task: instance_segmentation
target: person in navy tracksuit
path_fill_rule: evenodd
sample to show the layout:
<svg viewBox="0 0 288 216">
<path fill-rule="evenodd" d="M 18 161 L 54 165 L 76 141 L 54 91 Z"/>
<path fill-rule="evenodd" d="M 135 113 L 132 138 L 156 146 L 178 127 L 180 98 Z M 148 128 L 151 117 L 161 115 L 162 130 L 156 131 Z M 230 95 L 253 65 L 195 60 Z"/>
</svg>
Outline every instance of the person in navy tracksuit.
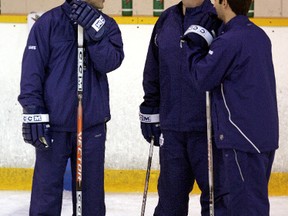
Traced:
<svg viewBox="0 0 288 216">
<path fill-rule="evenodd" d="M 188 214 L 189 194 L 192 190 L 196 179 L 201 191 L 201 196 L 200 200 L 202 208 L 202 215 L 209 215 L 209 191 L 208 178 L 207 145 L 205 103 L 205 92 L 198 91 L 192 84 L 192 77 L 189 72 L 184 50 L 180 46 L 180 41 L 185 29 L 187 29 L 193 22 L 198 23 L 205 13 L 216 13 L 210 0 L 182 0 L 180 3 L 169 8 L 162 13 L 154 27 L 151 37 L 143 75 L 144 101 L 140 106 L 140 115 L 142 134 L 149 143 L 154 136 L 154 145 L 160 146 L 160 176 L 158 182 L 158 187 L 159 201 L 154 213 L 155 216 L 183 216 Z M 215 167 L 217 171 L 215 175 L 215 183 L 217 186 L 215 208 L 216 215 L 225 215 L 225 198 L 226 191 L 220 186 L 220 182 L 217 176 L 220 171 Z M 218 155 L 215 159 L 217 166 L 224 163 L 217 160 Z"/>
<path fill-rule="evenodd" d="M 124 57 L 121 33 L 115 21 L 98 10 L 103 8 L 103 0 L 89 0 L 85 1 L 73 0 L 66 0 L 63 4 L 47 12 L 40 17 L 33 26 L 29 35 L 22 62 L 21 91 L 18 99 L 23 108 L 24 115 L 23 130 L 24 141 L 36 147 L 36 160 L 33 179 L 33 185 L 31 198 L 30 215 L 47 215 L 56 216 L 61 214 L 61 209 L 63 185 L 63 178 L 67 161 L 71 157 L 73 180 L 73 200 L 74 206 L 73 211 L 75 215 L 75 190 L 77 102 L 77 23 L 84 28 L 84 49 L 83 114 L 83 167 L 82 171 L 83 183 L 82 189 L 83 193 L 83 215 L 89 216 L 96 215 L 105 215 L 104 190 L 104 164 L 106 129 L 106 122 L 110 120 L 108 79 L 106 74 L 119 67 Z"/>
<path fill-rule="evenodd" d="M 183 42 L 183 48 L 186 52 L 191 74 L 194 78 L 194 83 L 201 91 L 212 91 L 212 118 L 214 137 L 214 141 L 217 147 L 223 150 L 226 174 L 229 187 L 229 215 L 238 216 L 269 216 L 268 183 L 275 152 L 278 147 L 279 132 L 275 77 L 273 65 L 270 40 L 263 30 L 251 22 L 246 15 L 252 0 L 245 0 L 241 4 L 236 0 L 217 0 L 214 5 L 219 18 L 224 22 L 223 32 L 211 42 L 210 49 L 202 41 L 209 41 L 208 33 L 213 31 L 213 26 L 207 20 L 212 18 L 206 17 L 197 25 L 190 26 L 184 37 L 187 43 Z M 205 46 L 196 46 L 200 44 Z"/>
</svg>

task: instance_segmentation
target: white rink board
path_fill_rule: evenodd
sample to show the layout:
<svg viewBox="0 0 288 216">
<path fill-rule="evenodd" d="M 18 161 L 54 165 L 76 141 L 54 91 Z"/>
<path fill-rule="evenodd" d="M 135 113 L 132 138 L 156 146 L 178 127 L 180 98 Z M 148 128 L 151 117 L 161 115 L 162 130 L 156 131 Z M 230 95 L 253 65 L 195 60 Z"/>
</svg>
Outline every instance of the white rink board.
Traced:
<svg viewBox="0 0 288 216">
<path fill-rule="evenodd" d="M 125 58 L 120 68 L 108 75 L 110 83 L 110 96 L 112 120 L 108 124 L 108 134 L 106 148 L 106 168 L 113 169 L 146 169 L 149 146 L 142 137 L 138 117 L 138 108 L 143 96 L 142 83 L 142 74 L 151 33 L 154 25 L 120 25 L 124 43 Z M 2 24 L 0 26 L 0 60 L 1 58 L 0 71 L 1 76 L 0 83 L 0 93 L 1 97 L 0 110 L 0 167 L 7 167 L 32 168 L 34 164 L 34 148 L 22 142 L 21 119 L 22 110 L 16 99 L 19 93 L 21 66 L 22 55 L 27 40 L 28 28 L 27 24 Z M 280 122 L 280 149 L 277 151 L 273 171 L 278 172 L 288 172 L 288 142 L 286 141 L 288 136 L 288 89 L 287 80 L 288 64 L 286 54 L 288 47 L 288 27 L 263 27 L 271 39 L 273 46 L 273 54 L 277 83 L 278 102 Z M 155 149 L 152 169 L 158 169 L 158 151 Z"/>
</svg>

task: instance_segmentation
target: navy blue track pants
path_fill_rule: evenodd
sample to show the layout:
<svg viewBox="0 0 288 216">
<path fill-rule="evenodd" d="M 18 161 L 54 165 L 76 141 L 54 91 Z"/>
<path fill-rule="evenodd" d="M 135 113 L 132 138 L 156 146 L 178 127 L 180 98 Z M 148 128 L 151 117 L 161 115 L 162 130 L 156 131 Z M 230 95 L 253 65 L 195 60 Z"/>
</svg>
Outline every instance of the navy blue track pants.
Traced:
<svg viewBox="0 0 288 216">
<path fill-rule="evenodd" d="M 201 191 L 201 196 L 200 201 L 202 209 L 202 215 L 209 216 L 209 194 L 208 171 L 208 159 L 207 136 L 206 132 L 184 132 L 162 131 L 164 140 L 163 145 L 160 145 L 160 175 L 158 181 L 158 188 L 159 200 L 153 216 L 188 216 L 189 193 L 192 191 L 195 180 L 196 180 Z M 225 181 L 218 176 L 222 176 L 221 172 L 224 171 L 221 166 L 224 164 L 223 159 L 222 152 L 214 148 L 214 176 L 215 192 L 215 215 L 220 216 L 227 216 L 227 206 L 226 201 L 227 189 L 225 186 Z"/>
<path fill-rule="evenodd" d="M 75 185 L 76 151 L 76 133 L 64 132 L 52 132 L 53 143 L 50 149 L 46 151 L 42 151 L 36 150 L 36 159 L 33 180 L 30 209 L 30 216 L 37 216 L 41 215 L 50 216 L 60 216 L 61 213 L 63 186 L 63 181 L 66 165 L 69 158 L 71 158 L 72 181 L 73 195 L 73 211 L 75 216 Z M 83 208 L 82 213 L 83 216 L 105 216 L 104 189 L 104 165 L 105 149 L 106 131 L 105 124 L 101 124 L 83 131 L 83 139 L 82 143 L 83 147 L 82 157 L 83 155 L 82 170 L 82 204 Z"/>
<path fill-rule="evenodd" d="M 224 149 L 224 159 L 227 173 L 226 174 L 228 180 L 229 188 L 229 212 L 228 216 L 269 216 L 269 210 L 270 208 L 268 196 L 268 185 L 271 172 L 272 164 L 274 159 L 275 151 L 265 152 L 260 154 L 258 153 L 249 153 L 233 150 L 235 149 Z"/>
</svg>

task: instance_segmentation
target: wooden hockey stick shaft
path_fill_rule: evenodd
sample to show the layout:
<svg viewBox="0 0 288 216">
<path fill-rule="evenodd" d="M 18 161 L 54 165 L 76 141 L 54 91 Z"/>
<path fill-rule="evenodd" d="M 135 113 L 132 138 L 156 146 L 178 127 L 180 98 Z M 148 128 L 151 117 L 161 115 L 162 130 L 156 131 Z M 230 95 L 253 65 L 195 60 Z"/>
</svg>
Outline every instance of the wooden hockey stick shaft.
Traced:
<svg viewBox="0 0 288 216">
<path fill-rule="evenodd" d="M 213 157 L 212 138 L 212 130 L 211 111 L 210 92 L 208 91 L 206 91 L 206 114 L 207 126 L 207 130 L 208 156 L 208 170 L 209 190 L 209 214 L 210 216 L 214 216 L 214 186 L 213 167 Z"/>
<path fill-rule="evenodd" d="M 147 167 L 146 174 L 145 183 L 143 196 L 141 212 L 141 216 L 143 216 L 145 215 L 145 211 L 147 196 L 149 183 L 151 167 L 153 154 L 154 140 L 153 136 L 150 143 L 149 154 Z"/>
</svg>

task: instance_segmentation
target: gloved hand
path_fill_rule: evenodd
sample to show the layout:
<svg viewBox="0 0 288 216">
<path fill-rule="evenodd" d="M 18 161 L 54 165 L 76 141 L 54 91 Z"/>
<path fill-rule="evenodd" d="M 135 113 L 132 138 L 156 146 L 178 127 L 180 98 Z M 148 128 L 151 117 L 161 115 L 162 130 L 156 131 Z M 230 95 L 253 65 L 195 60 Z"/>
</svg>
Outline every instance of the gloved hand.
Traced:
<svg viewBox="0 0 288 216">
<path fill-rule="evenodd" d="M 195 24 L 192 24 L 185 32 L 182 38 L 182 40 L 187 41 L 193 44 L 193 46 L 199 46 L 206 49 L 209 47 L 213 40 L 217 35 L 215 34 L 219 31 L 218 30 L 222 23 L 222 21 L 218 19 L 216 14 L 210 13 L 204 13 L 199 23 Z"/>
<path fill-rule="evenodd" d="M 23 107 L 23 114 L 22 135 L 25 142 L 30 144 L 34 146 L 36 148 L 40 150 L 47 150 L 51 145 L 51 140 L 49 128 L 50 128 L 49 121 L 49 116 L 45 110 L 45 109 L 38 107 L 33 106 Z"/>
<path fill-rule="evenodd" d="M 141 123 L 141 128 L 142 134 L 146 141 L 150 143 L 152 138 L 153 136 L 154 138 L 154 144 L 155 146 L 159 146 L 159 140 L 161 133 L 159 115 L 159 108 L 157 107 L 148 107 L 141 104 L 140 107 L 140 111 L 139 116 Z"/>
<path fill-rule="evenodd" d="M 97 41 L 101 40 L 104 36 L 106 31 L 105 28 L 105 24 L 106 20 L 105 19 L 100 13 L 97 9 L 94 8 L 84 1 L 78 0 L 72 0 L 70 4 L 71 6 L 71 11 L 70 18 L 74 21 L 75 21 L 85 29 L 91 40 L 96 41 Z"/>
</svg>

